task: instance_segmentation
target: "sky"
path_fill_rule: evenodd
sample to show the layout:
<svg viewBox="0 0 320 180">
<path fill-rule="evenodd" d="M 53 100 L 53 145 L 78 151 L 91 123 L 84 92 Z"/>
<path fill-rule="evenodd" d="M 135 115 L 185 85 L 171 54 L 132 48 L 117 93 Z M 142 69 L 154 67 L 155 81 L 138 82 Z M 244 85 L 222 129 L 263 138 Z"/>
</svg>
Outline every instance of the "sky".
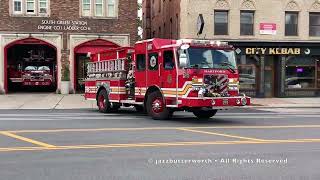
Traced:
<svg viewBox="0 0 320 180">
<path fill-rule="evenodd" d="M 141 36 L 142 36 L 143 31 L 141 27 L 139 27 L 138 30 L 138 35 Z M 138 16 L 141 20 L 142 18 L 142 10 L 139 10 L 138 12 Z M 138 3 L 142 3 L 142 0 L 138 0 Z"/>
<path fill-rule="evenodd" d="M 140 17 L 141 19 L 142 15 L 142 10 L 139 10 L 138 13 L 138 17 Z M 142 0 L 138 0 L 138 3 L 142 3 Z"/>
</svg>

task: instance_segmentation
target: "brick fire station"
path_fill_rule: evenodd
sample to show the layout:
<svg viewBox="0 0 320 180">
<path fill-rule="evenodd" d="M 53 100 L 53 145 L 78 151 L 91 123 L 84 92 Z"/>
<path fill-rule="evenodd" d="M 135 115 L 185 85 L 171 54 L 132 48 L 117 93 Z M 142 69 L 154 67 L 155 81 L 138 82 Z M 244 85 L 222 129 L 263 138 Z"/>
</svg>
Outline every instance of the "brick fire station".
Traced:
<svg viewBox="0 0 320 180">
<path fill-rule="evenodd" d="M 137 39 L 137 2 L 132 0 L 77 0 L 73 1 L 57 0 L 3 0 L 0 4 L 0 93 L 8 93 L 23 89 L 18 85 L 24 72 L 29 71 L 39 73 L 39 71 L 48 71 L 53 83 L 51 86 L 52 91 L 60 92 L 62 72 L 63 67 L 68 67 L 70 71 L 70 92 L 72 93 L 83 90 L 83 81 L 86 75 L 86 63 L 90 54 L 105 49 L 123 46 L 132 46 Z"/>
</svg>

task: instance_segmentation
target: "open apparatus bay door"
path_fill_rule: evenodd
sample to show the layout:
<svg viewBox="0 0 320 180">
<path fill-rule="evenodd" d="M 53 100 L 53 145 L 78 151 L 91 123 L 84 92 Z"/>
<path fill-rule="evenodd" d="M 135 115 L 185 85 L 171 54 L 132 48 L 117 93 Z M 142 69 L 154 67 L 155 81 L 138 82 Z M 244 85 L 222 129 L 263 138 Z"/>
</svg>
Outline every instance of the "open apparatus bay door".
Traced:
<svg viewBox="0 0 320 180">
<path fill-rule="evenodd" d="M 97 106 L 101 112 L 110 112 L 115 111 L 122 106 L 135 106 L 137 110 L 146 112 L 154 119 L 167 119 L 171 117 L 175 111 L 191 111 L 199 118 L 209 118 L 215 115 L 217 110 L 250 105 L 250 98 L 244 95 L 239 95 L 239 74 L 237 69 L 233 47 L 218 41 L 196 40 L 180 40 L 158 39 L 153 39 L 136 42 L 134 48 L 128 47 L 124 47 L 111 49 L 91 55 L 91 61 L 88 65 L 88 75 L 85 84 L 85 99 L 97 100 Z"/>
<path fill-rule="evenodd" d="M 5 47 L 5 62 L 6 66 L 5 71 L 5 84 L 6 92 L 23 91 L 36 91 L 40 90 L 51 91 L 55 91 L 57 86 L 57 52 L 56 48 L 52 45 L 46 42 L 33 38 L 25 38 L 27 39 L 18 40 L 10 44 Z"/>
</svg>

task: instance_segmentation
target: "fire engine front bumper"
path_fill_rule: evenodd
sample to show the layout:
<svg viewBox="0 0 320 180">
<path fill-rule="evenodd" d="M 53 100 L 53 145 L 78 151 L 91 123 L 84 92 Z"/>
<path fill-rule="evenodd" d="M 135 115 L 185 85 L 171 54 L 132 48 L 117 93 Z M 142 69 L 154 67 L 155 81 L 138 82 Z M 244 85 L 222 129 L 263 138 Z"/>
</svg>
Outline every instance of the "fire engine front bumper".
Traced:
<svg viewBox="0 0 320 180">
<path fill-rule="evenodd" d="M 42 81 L 23 81 L 23 85 L 26 86 L 48 86 L 52 85 L 52 84 L 51 80 L 46 80 Z"/>
<path fill-rule="evenodd" d="M 196 107 L 194 108 L 203 107 L 209 107 L 213 109 L 224 109 L 236 107 L 240 107 L 247 106 L 251 104 L 251 98 L 246 96 L 237 96 L 235 97 L 216 97 L 212 98 L 207 97 L 203 98 L 195 98 L 191 97 L 185 98 L 180 99 L 179 103 L 179 107 Z"/>
</svg>

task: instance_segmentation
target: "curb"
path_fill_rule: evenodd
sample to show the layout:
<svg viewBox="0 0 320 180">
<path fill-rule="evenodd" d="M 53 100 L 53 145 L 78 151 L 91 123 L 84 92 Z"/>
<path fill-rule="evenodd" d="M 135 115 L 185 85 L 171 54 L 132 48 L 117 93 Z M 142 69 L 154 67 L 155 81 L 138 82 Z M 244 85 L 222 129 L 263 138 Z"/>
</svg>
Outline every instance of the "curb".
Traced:
<svg viewBox="0 0 320 180">
<path fill-rule="evenodd" d="M 315 106 L 303 106 L 299 105 L 295 106 L 290 105 L 288 106 L 283 105 L 281 106 L 271 106 L 255 105 L 251 105 L 246 107 L 253 108 L 320 108 L 320 107 L 319 105 Z"/>
</svg>

